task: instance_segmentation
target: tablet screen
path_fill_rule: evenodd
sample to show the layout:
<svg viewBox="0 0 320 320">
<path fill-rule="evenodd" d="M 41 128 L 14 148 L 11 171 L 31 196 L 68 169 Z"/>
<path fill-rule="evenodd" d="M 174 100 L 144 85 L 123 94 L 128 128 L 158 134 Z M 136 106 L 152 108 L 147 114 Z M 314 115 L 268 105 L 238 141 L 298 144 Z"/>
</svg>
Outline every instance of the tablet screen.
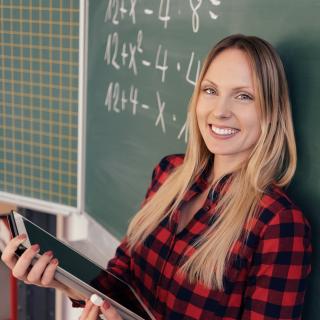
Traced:
<svg viewBox="0 0 320 320">
<path fill-rule="evenodd" d="M 92 287 L 106 295 L 128 309 L 145 319 L 150 319 L 149 315 L 145 311 L 136 297 L 130 288 L 125 282 L 108 272 L 102 269 L 98 266 L 58 240 L 28 220 L 22 217 L 24 222 L 25 228 L 31 244 L 40 244 L 40 255 L 49 250 L 52 250 L 54 255 L 59 261 L 59 266 L 71 274 Z"/>
</svg>

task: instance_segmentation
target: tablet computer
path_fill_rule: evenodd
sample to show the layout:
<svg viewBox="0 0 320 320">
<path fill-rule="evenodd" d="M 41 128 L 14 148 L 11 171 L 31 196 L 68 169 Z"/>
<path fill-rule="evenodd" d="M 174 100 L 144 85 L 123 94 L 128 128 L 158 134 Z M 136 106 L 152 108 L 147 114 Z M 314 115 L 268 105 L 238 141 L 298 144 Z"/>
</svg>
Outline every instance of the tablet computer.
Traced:
<svg viewBox="0 0 320 320">
<path fill-rule="evenodd" d="M 49 250 L 53 251 L 55 257 L 60 261 L 55 275 L 55 279 L 81 293 L 88 298 L 94 293 L 109 301 L 117 310 L 123 319 L 134 320 L 153 320 L 155 319 L 151 313 L 146 307 L 130 285 L 108 271 L 103 269 L 92 261 L 81 254 L 46 231 L 16 212 L 12 211 L 8 217 L 10 229 L 13 237 L 22 234 L 26 234 L 28 239 L 20 246 L 16 252 L 17 256 L 21 256 L 24 251 L 33 244 L 39 244 L 41 249 L 38 256 Z"/>
</svg>

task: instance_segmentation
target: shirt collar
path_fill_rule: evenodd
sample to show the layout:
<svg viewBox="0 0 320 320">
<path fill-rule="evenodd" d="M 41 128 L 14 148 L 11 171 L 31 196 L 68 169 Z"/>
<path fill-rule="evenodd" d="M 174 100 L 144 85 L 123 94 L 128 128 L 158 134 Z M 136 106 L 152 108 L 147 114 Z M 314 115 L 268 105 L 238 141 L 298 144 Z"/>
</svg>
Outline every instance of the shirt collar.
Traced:
<svg viewBox="0 0 320 320">
<path fill-rule="evenodd" d="M 192 185 L 186 194 L 184 198 L 185 201 L 189 201 L 192 197 L 199 193 L 203 191 L 208 187 L 210 183 L 208 180 L 208 178 L 210 174 L 213 162 L 211 158 L 209 162 L 205 169 L 198 177 Z M 215 185 L 215 191 L 219 193 L 220 193 L 227 182 L 232 175 L 232 173 L 229 173 L 221 177 Z"/>
</svg>

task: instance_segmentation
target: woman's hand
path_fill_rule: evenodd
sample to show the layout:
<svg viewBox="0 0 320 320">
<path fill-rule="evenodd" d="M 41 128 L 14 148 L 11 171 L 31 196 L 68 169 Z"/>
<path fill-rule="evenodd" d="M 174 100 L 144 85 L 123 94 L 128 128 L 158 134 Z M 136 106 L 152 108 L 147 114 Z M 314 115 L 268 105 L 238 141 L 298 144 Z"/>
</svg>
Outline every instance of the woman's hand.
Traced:
<svg viewBox="0 0 320 320">
<path fill-rule="evenodd" d="M 26 235 L 22 234 L 9 241 L 2 254 L 1 260 L 12 270 L 13 276 L 20 280 L 24 281 L 27 284 L 31 284 L 43 287 L 48 287 L 61 290 L 71 297 L 77 300 L 82 300 L 83 298 L 81 295 L 53 278 L 58 265 L 58 260 L 53 257 L 52 251 L 48 251 L 39 257 L 33 265 L 31 264 L 33 259 L 35 258 L 40 249 L 39 245 L 35 244 L 30 247 L 19 257 L 16 256 L 15 252 L 21 243 L 22 244 L 26 239 Z"/>
<path fill-rule="evenodd" d="M 98 315 L 102 314 L 106 320 L 122 320 L 122 318 L 118 313 L 115 308 L 111 306 L 109 302 L 107 300 L 103 301 L 103 300 L 95 294 L 91 296 L 90 300 L 87 300 L 86 303 L 85 307 L 79 319 L 80 320 L 93 320 L 100 319 Z"/>
</svg>

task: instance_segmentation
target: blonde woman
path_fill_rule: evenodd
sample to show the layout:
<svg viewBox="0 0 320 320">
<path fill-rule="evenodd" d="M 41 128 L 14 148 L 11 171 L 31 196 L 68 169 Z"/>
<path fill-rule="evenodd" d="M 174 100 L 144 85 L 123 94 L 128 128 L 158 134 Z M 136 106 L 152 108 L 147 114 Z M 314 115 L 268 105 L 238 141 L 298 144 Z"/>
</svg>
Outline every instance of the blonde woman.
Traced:
<svg viewBox="0 0 320 320">
<path fill-rule="evenodd" d="M 189 139 L 185 155 L 171 155 L 162 159 L 153 172 L 152 181 L 141 209 L 130 223 L 126 237 L 119 246 L 115 256 L 108 264 L 108 269 L 129 283 L 157 319 L 301 319 L 307 279 L 311 270 L 310 259 L 311 253 L 310 226 L 300 210 L 281 189 L 290 183 L 296 168 L 296 149 L 286 77 L 279 57 L 270 44 L 256 36 L 232 35 L 220 41 L 209 53 L 192 96 L 188 113 Z M 88 301 L 80 319 L 96 319 L 100 311 L 109 319 L 122 319 L 106 301 L 100 309 Z M 19 274 L 27 278 L 27 273 L 18 262 L 12 263 L 12 255 L 5 254 L 5 262 Z M 44 272 L 46 284 L 52 284 L 54 268 L 48 272 Z M 43 262 L 42 271 L 46 271 L 51 264 Z M 36 282 L 42 282 L 40 272 Z"/>
</svg>

